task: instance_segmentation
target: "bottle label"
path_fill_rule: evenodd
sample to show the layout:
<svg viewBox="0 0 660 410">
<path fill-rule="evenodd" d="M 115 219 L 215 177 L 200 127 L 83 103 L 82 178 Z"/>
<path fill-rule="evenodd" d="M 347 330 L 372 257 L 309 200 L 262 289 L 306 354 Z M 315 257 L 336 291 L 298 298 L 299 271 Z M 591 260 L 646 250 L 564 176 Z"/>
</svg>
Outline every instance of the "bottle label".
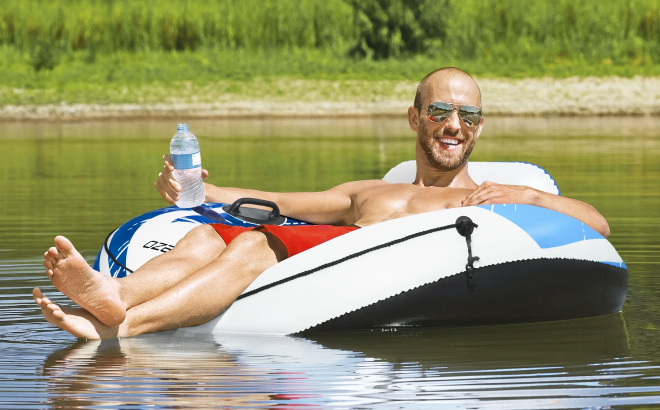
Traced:
<svg viewBox="0 0 660 410">
<path fill-rule="evenodd" d="M 171 158 L 175 169 L 189 169 L 194 168 L 201 167 L 201 156 L 200 152 L 189 154 L 171 154 Z"/>
</svg>

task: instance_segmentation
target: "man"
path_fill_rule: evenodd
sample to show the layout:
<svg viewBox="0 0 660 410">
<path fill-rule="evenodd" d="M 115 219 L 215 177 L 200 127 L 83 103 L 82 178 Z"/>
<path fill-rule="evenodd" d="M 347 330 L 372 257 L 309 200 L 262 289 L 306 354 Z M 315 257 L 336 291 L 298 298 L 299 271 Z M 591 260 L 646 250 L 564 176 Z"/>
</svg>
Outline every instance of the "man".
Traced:
<svg viewBox="0 0 660 410">
<path fill-rule="evenodd" d="M 475 80 L 457 68 L 444 68 L 427 75 L 419 84 L 414 105 L 407 110 L 410 128 L 417 133 L 416 152 L 417 172 L 414 184 L 389 184 L 381 180 L 348 182 L 323 192 L 305 193 L 271 193 L 206 185 L 207 201 L 230 203 L 241 197 L 261 198 L 277 202 L 283 214 L 317 224 L 340 225 L 336 226 L 260 227 L 252 230 L 220 225 L 203 225 L 192 230 L 169 252 L 153 259 L 128 277 L 120 279 L 107 277 L 92 269 L 64 236 L 55 238 L 55 245 L 45 253 L 46 273 L 56 287 L 82 308 L 62 308 L 53 303 L 37 288 L 32 293 L 47 320 L 77 337 L 91 338 L 115 338 L 202 324 L 222 313 L 257 276 L 281 260 L 354 229 L 409 215 L 454 207 L 499 203 L 518 203 L 542 206 L 577 218 L 605 236 L 609 234 L 607 222 L 593 207 L 580 201 L 541 192 L 528 187 L 485 183 L 479 186 L 469 177 L 467 170 L 468 158 L 483 128 L 480 91 Z M 164 168 L 155 185 L 162 196 L 172 204 L 178 198 L 179 186 L 172 176 L 173 166 L 166 155 Z"/>
</svg>

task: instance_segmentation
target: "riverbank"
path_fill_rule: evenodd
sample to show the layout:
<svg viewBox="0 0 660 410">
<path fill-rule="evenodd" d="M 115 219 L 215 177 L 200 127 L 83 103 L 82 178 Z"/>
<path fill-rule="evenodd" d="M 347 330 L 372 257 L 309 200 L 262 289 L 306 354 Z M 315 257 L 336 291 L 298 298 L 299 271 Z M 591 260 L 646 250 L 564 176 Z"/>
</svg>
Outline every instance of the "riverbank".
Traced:
<svg viewBox="0 0 660 410">
<path fill-rule="evenodd" d="M 270 117 L 334 117 L 404 115 L 414 96 L 416 82 L 389 80 L 335 80 L 272 78 L 258 78 L 245 81 L 223 81 L 201 84 L 186 82 L 165 84 L 159 83 L 98 89 L 96 101 L 105 102 L 88 104 L 79 102 L 40 103 L 36 104 L 29 101 L 57 101 L 58 89 L 23 89 L 0 86 L 0 100 L 17 102 L 0 107 L 0 120 L 23 120 L 66 121 L 119 118 L 223 118 L 265 116 Z M 660 115 L 660 77 L 637 77 L 631 78 L 613 77 L 530 78 L 522 79 L 490 78 L 476 78 L 482 90 L 484 113 L 491 116 L 602 115 Z"/>
</svg>

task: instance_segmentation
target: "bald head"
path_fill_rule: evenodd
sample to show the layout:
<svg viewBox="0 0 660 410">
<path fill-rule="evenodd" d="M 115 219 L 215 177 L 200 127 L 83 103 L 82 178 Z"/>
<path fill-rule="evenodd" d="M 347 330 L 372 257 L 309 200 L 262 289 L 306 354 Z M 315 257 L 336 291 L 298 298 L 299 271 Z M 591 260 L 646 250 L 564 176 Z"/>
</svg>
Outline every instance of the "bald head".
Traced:
<svg viewBox="0 0 660 410">
<path fill-rule="evenodd" d="M 475 80 L 467 73 L 455 67 L 446 67 L 434 71 L 425 76 L 420 82 L 417 88 L 414 102 L 414 106 L 418 109 L 422 109 L 428 94 L 434 94 L 440 91 L 445 95 L 453 90 L 468 96 L 472 93 L 476 100 L 471 104 L 476 104 L 481 109 L 481 92 Z M 453 103 L 454 101 L 443 101 Z"/>
</svg>

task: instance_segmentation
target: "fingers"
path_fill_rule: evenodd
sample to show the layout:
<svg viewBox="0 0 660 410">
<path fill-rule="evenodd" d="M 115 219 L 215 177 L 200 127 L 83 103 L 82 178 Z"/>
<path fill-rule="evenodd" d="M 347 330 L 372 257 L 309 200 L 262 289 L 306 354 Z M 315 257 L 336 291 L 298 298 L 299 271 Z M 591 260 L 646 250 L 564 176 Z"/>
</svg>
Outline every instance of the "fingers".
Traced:
<svg viewBox="0 0 660 410">
<path fill-rule="evenodd" d="M 162 197 L 167 201 L 173 205 L 179 196 L 177 192 L 159 175 L 159 178 L 154 185 L 157 190 Z"/>
<path fill-rule="evenodd" d="M 159 175 L 157 180 L 155 186 L 160 195 L 167 201 L 173 205 L 179 198 L 179 193 L 181 190 L 181 186 L 175 179 L 173 175 L 174 167 L 171 161 L 170 155 L 165 155 L 163 158 L 164 162 L 163 171 Z"/>
<path fill-rule="evenodd" d="M 178 200 L 179 194 L 181 187 L 173 178 L 169 178 L 161 172 L 158 179 L 155 184 L 155 186 L 158 191 L 165 199 L 172 200 Z"/>
<path fill-rule="evenodd" d="M 176 184 L 176 181 L 173 175 L 173 173 L 175 169 L 173 164 L 170 159 L 170 155 L 166 155 L 162 158 L 164 159 L 164 164 L 162 173 L 158 175 L 163 176 L 164 180 L 171 180 L 175 182 Z M 178 186 L 178 182 L 176 185 Z"/>
<path fill-rule="evenodd" d="M 500 203 L 502 202 L 491 202 L 497 198 L 503 198 L 504 194 L 498 186 L 490 185 L 479 189 L 474 192 L 467 198 L 463 201 L 462 206 L 474 206 L 483 204 Z"/>
<path fill-rule="evenodd" d="M 482 205 L 492 204 L 496 204 L 509 203 L 510 201 L 505 200 L 503 196 L 498 193 L 489 193 L 491 194 L 481 196 L 475 199 L 473 206 Z"/>
<path fill-rule="evenodd" d="M 166 180 L 170 179 L 174 180 L 173 174 L 175 167 L 169 162 L 167 160 L 163 166 L 163 170 L 159 176 L 164 176 L 162 177 Z"/>
<path fill-rule="evenodd" d="M 158 192 L 165 200 L 171 204 L 174 204 L 180 197 L 180 193 L 182 189 L 181 185 L 178 183 L 174 177 L 174 167 L 170 155 L 164 155 L 163 158 L 164 164 L 162 172 L 158 174 L 158 178 L 154 185 Z M 201 175 L 203 181 L 208 178 L 209 174 L 208 170 L 202 168 Z"/>
<path fill-rule="evenodd" d="M 473 203 L 474 198 L 481 194 L 484 190 L 488 189 L 491 185 L 491 183 L 487 182 L 485 182 L 473 191 L 464 199 L 463 200 L 461 204 L 463 206 L 471 206 L 472 201 Z"/>
<path fill-rule="evenodd" d="M 491 200 L 497 196 L 498 196 L 498 194 L 494 192 L 492 192 L 486 191 L 477 196 L 472 198 L 469 202 L 464 204 L 464 206 L 475 206 L 488 203 L 492 203 L 487 201 Z"/>
</svg>

